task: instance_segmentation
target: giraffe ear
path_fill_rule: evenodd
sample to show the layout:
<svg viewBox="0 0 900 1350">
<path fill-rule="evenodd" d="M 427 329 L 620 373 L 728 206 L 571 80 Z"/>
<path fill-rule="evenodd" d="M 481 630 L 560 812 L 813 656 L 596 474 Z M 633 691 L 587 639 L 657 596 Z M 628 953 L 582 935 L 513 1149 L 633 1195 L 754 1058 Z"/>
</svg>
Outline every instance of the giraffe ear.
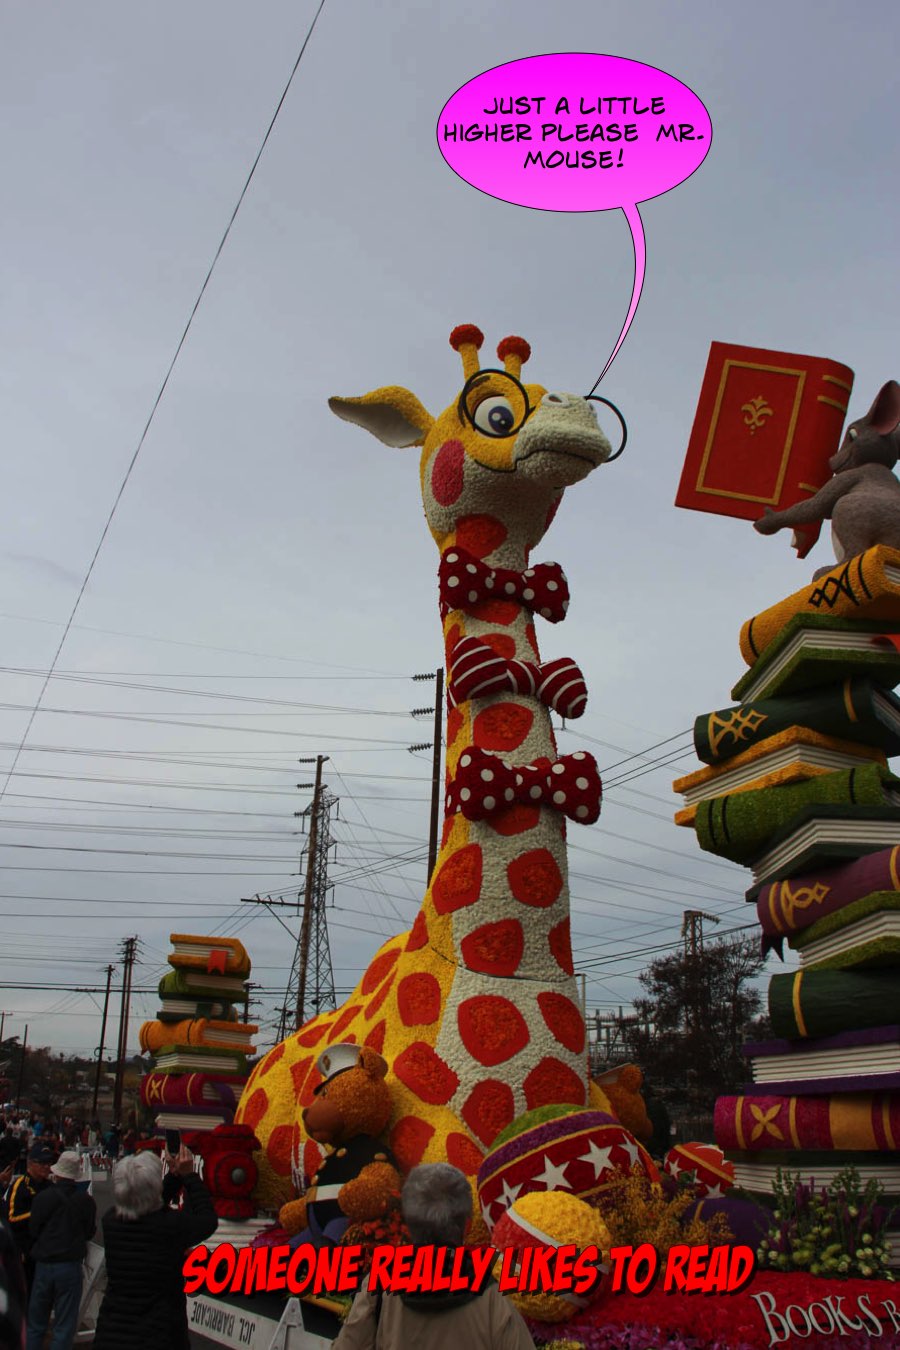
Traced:
<svg viewBox="0 0 900 1350">
<path fill-rule="evenodd" d="M 358 398 L 329 397 L 329 407 L 340 418 L 361 426 L 387 445 L 400 448 L 423 444 L 434 420 L 414 394 L 402 387 L 392 386 L 378 389 Z"/>
</svg>

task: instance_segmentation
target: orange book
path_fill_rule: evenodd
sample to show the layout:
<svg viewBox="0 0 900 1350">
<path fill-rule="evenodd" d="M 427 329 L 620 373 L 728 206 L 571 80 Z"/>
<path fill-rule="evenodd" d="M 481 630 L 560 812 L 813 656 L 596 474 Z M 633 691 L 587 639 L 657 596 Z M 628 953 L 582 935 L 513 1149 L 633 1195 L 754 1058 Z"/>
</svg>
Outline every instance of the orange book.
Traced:
<svg viewBox="0 0 900 1350">
<path fill-rule="evenodd" d="M 780 511 L 814 494 L 832 477 L 828 462 L 839 446 L 854 373 L 842 364 L 821 358 L 713 342 L 711 348 L 675 505 L 754 521 L 763 515 L 765 506 Z M 795 529 L 794 544 L 800 558 L 805 557 L 820 535 L 820 523 Z"/>
<path fill-rule="evenodd" d="M 800 614 L 829 614 L 838 619 L 883 620 L 892 623 L 900 623 L 900 551 L 877 545 L 842 563 L 838 563 L 827 573 L 806 583 L 804 587 L 743 624 L 739 639 L 741 654 L 747 665 L 752 666 L 793 617 Z"/>
</svg>

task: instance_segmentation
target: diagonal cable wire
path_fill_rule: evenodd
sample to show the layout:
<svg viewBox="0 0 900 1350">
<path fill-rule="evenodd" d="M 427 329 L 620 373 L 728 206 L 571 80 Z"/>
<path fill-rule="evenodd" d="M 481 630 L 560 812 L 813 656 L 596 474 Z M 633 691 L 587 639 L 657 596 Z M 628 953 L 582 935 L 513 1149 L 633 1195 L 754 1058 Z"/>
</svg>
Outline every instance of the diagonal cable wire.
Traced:
<svg viewBox="0 0 900 1350">
<path fill-rule="evenodd" d="M 121 483 L 82 582 L 49 669 L 44 680 L 0 792 L 1 804 L 9 782 L 15 769 L 70 631 L 117 510 L 145 442 L 155 416 L 212 276 L 291 86 L 326 0 L 320 0 L 295 62 L 203 282 L 153 404 L 137 445 Z"/>
</svg>

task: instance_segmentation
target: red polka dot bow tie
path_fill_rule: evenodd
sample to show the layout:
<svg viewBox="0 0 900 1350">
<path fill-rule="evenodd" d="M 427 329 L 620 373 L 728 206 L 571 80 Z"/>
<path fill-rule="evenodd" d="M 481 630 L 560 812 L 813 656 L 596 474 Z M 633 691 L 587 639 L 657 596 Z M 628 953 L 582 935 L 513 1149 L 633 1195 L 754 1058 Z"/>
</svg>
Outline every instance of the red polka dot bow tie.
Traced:
<svg viewBox="0 0 900 1350">
<path fill-rule="evenodd" d="M 507 766 L 497 756 L 471 745 L 460 756 L 455 777 L 448 790 L 446 804 L 448 813 L 461 812 L 469 821 L 483 820 L 517 802 L 557 809 L 577 823 L 591 824 L 599 818 L 602 798 L 602 785 L 596 761 L 586 751 L 565 755 L 556 762 L 544 757 L 529 765 Z"/>
<path fill-rule="evenodd" d="M 535 697 L 564 718 L 573 719 L 583 714 L 587 700 L 587 690 L 583 675 L 577 665 L 569 658 L 561 658 L 541 664 L 505 658 L 496 654 L 489 645 L 475 637 L 464 637 L 455 644 L 450 657 L 451 672 L 448 684 L 448 698 L 452 708 L 472 698 L 479 698 L 499 693 L 513 693 Z"/>
<path fill-rule="evenodd" d="M 522 571 L 491 567 L 463 548 L 454 546 L 442 554 L 438 575 L 442 618 L 452 609 L 465 608 L 490 599 L 516 602 L 554 623 L 562 621 L 565 617 L 569 602 L 569 589 L 565 574 L 558 563 L 541 563 Z"/>
</svg>

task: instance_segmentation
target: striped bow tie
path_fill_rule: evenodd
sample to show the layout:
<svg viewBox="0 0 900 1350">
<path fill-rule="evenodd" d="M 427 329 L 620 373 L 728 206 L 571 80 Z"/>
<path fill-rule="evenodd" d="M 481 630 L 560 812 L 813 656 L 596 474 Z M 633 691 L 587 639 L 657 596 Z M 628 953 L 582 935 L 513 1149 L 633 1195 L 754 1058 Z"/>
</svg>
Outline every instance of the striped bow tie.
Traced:
<svg viewBox="0 0 900 1350">
<path fill-rule="evenodd" d="M 535 697 L 565 719 L 575 719 L 583 714 L 587 700 L 586 684 L 579 668 L 570 658 L 560 658 L 541 664 L 498 656 L 486 643 L 475 637 L 464 637 L 455 644 L 450 657 L 451 671 L 448 684 L 448 698 L 452 708 L 470 699 L 501 693 L 512 693 Z"/>
<path fill-rule="evenodd" d="M 447 792 L 446 805 L 448 814 L 460 812 L 471 821 L 483 820 L 517 802 L 544 806 L 558 810 L 577 823 L 591 824 L 599 818 L 602 798 L 602 785 L 596 761 L 586 752 L 564 755 L 558 761 L 542 758 L 529 765 L 507 766 L 497 756 L 471 745 L 461 753 L 455 777 Z"/>
<path fill-rule="evenodd" d="M 569 603 L 569 588 L 564 572 L 558 563 L 541 563 L 522 571 L 491 567 L 463 548 L 454 546 L 442 555 L 438 575 L 442 619 L 452 609 L 470 607 L 482 601 L 493 599 L 514 601 L 554 623 L 564 620 Z"/>
</svg>

